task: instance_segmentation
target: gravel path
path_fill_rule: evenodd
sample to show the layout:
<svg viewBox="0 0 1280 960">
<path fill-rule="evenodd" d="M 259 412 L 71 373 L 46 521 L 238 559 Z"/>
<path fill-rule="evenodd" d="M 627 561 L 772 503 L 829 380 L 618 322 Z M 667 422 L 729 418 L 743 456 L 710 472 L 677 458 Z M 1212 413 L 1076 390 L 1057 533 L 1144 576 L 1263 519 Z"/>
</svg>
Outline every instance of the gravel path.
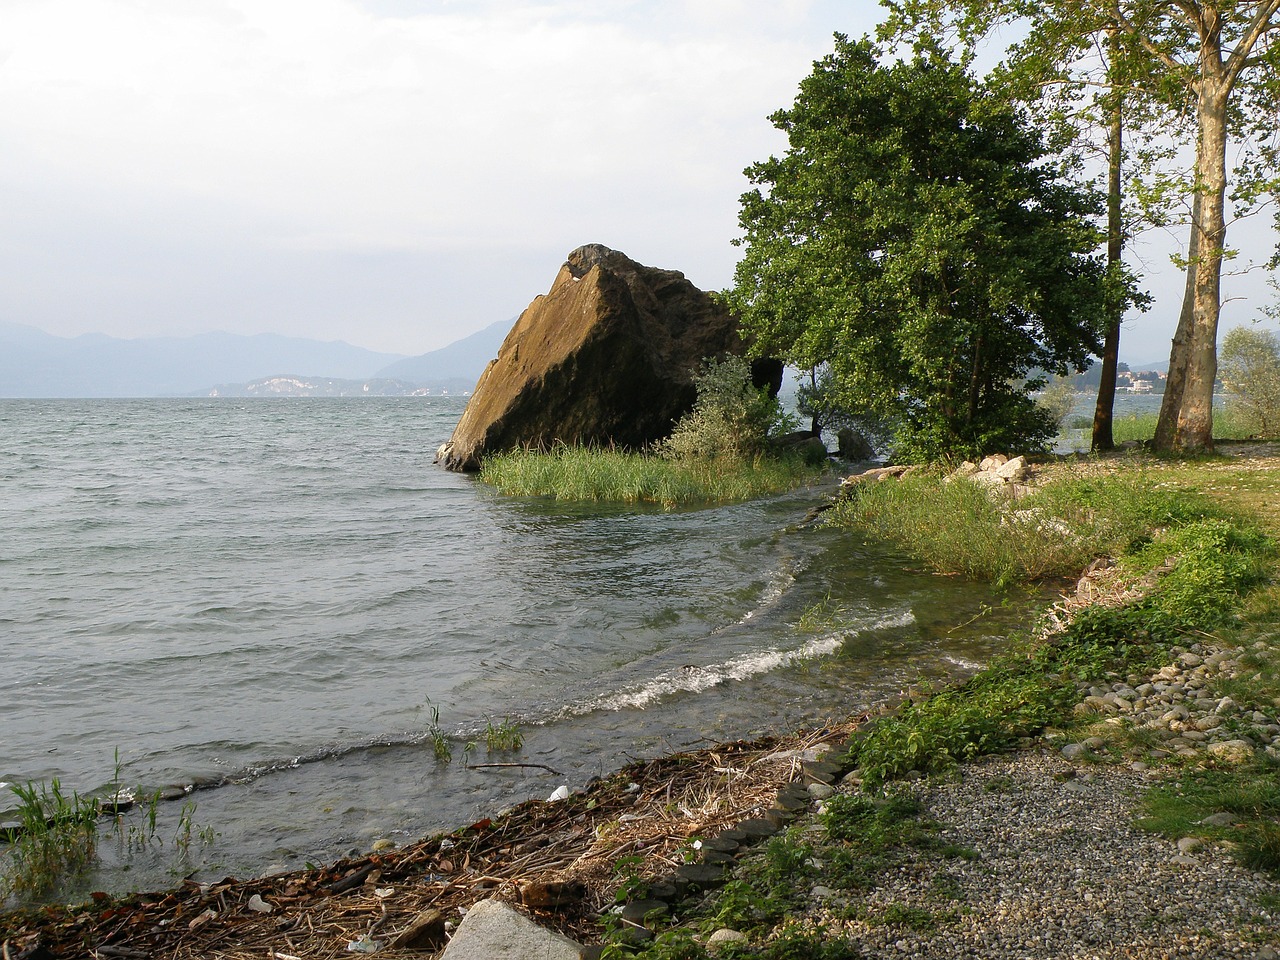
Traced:
<svg viewBox="0 0 1280 960">
<path fill-rule="evenodd" d="M 861 901 L 876 916 L 891 904 L 928 911 L 940 920 L 926 932 L 839 918 L 848 901 L 819 887 L 811 919 L 849 937 L 868 958 L 1127 958 L 1244 958 L 1274 960 L 1280 956 L 1280 883 L 1238 867 L 1220 848 L 1207 846 L 1185 853 L 1173 842 L 1131 827 L 1138 799 L 1149 783 L 1144 773 L 1120 766 L 1074 765 L 1054 754 L 1030 751 L 964 765 L 954 781 L 917 783 L 914 788 L 928 816 L 943 824 L 942 840 L 978 853 L 978 860 L 911 859 Z"/>
</svg>

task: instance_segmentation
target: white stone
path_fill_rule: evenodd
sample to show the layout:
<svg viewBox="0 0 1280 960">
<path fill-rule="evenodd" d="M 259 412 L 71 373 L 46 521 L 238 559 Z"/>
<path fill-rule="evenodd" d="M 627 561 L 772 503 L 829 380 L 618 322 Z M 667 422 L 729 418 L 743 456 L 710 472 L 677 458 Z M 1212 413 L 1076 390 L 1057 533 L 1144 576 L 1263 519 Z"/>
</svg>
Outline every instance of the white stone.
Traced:
<svg viewBox="0 0 1280 960">
<path fill-rule="evenodd" d="M 1207 749 L 1209 754 L 1216 759 L 1229 764 L 1241 764 L 1250 761 L 1254 755 L 1254 746 L 1247 741 L 1239 739 L 1209 744 Z"/>
<path fill-rule="evenodd" d="M 439 960 L 582 960 L 584 951 L 581 945 L 557 933 L 542 928 L 509 906 L 493 899 L 477 902 L 468 912 Z"/>
<path fill-rule="evenodd" d="M 727 928 L 717 930 L 708 938 L 706 946 L 708 953 L 716 954 L 725 946 L 731 944 L 743 944 L 747 942 L 747 936 L 739 931 Z"/>
<path fill-rule="evenodd" d="M 1011 482 L 1018 482 L 1026 478 L 1029 471 L 1026 458 L 1022 456 L 1018 456 L 999 466 L 995 471 L 996 475 L 1002 479 Z"/>
</svg>

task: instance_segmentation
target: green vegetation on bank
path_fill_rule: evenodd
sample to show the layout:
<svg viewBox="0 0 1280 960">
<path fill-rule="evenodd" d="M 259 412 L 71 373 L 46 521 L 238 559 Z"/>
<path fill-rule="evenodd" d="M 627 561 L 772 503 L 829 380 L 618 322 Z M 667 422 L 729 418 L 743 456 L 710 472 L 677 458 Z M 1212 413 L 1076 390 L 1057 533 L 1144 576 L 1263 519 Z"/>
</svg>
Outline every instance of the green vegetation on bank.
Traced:
<svg viewBox="0 0 1280 960">
<path fill-rule="evenodd" d="M 1229 402 L 1221 408 L 1215 407 L 1214 420 L 1214 433 L 1217 440 L 1247 440 L 1257 435 L 1254 425 L 1235 403 Z M 1119 415 L 1113 419 L 1113 437 L 1116 444 L 1130 442 L 1149 443 L 1154 437 L 1159 415 L 1153 411 L 1148 413 Z M 1078 426 L 1087 428 L 1091 422 L 1087 420 Z"/>
<path fill-rule="evenodd" d="M 162 793 L 122 789 L 120 781 L 120 764 L 117 756 L 112 796 L 102 797 L 65 791 L 57 777 L 46 783 L 9 784 L 8 789 L 18 801 L 15 823 L 8 830 L 10 847 L 0 850 L 0 906 L 43 898 L 84 874 L 98 859 L 100 842 L 105 827 L 121 855 L 129 858 L 163 842 L 157 824 Z M 215 828 L 195 823 L 196 803 L 187 799 L 181 807 L 171 844 L 184 857 L 196 840 L 207 846 L 215 840 Z M 120 812 L 133 804 L 138 799 L 131 816 Z"/>
<path fill-rule="evenodd" d="M 486 457 L 479 477 L 506 495 L 552 497 L 559 500 L 595 501 L 627 503 L 651 502 L 670 507 L 681 504 L 743 500 L 795 488 L 818 478 L 823 471 L 796 458 L 760 457 L 750 461 L 676 461 L 649 454 L 604 449 L 561 446 L 547 452 L 515 451 Z"/>
<path fill-rule="evenodd" d="M 1001 584 L 1077 576 L 1095 557 L 1116 555 L 1151 536 L 1153 530 L 1197 518 L 1227 515 L 1203 497 L 1190 493 L 1155 489 L 1142 473 L 1122 478 L 1077 477 L 1035 491 L 1012 506 L 990 496 L 985 488 L 970 482 L 946 482 L 938 472 L 921 472 L 892 483 L 862 483 L 852 486 L 827 522 L 848 528 L 868 538 L 892 542 L 943 574 L 957 574 Z"/>
<path fill-rule="evenodd" d="M 1231 619 L 1242 597 L 1268 577 L 1275 545 L 1253 521 L 1186 491 L 1164 488 L 1140 473 L 1130 478 L 1071 478 L 1048 486 L 1013 505 L 1000 505 L 972 483 L 941 483 L 937 477 L 861 485 L 832 521 L 891 538 L 941 571 L 1010 581 L 1078 573 L 1094 557 L 1117 556 L 1119 584 L 1141 595 L 1120 605 L 1089 605 L 1076 613 L 1065 630 L 1021 638 L 1013 649 L 959 689 L 937 692 L 876 723 L 859 741 L 852 756 L 873 784 L 914 769 L 931 773 L 958 761 L 1013 746 L 1019 739 L 1068 720 L 1081 681 L 1152 668 L 1180 638 L 1218 628 Z"/>
<path fill-rule="evenodd" d="M 1077 608 L 1063 627 L 1046 622 L 1013 641 L 1008 652 L 966 682 L 950 689 L 918 690 L 896 712 L 864 725 L 848 748 L 864 792 L 834 796 L 814 823 L 795 826 L 739 865 L 730 884 L 637 954 L 650 960 L 706 957 L 706 935 L 724 925 L 748 934 L 748 941 L 717 956 L 771 958 L 812 957 L 832 959 L 860 956 L 857 945 L 791 918 L 804 911 L 812 884 L 863 894 L 912 858 L 938 861 L 936 881 L 945 884 L 947 859 L 973 859 L 976 852 L 941 842 L 941 829 L 914 800 L 907 775 L 946 775 L 958 762 L 1018 747 L 1053 729 L 1107 737 L 1100 759 L 1148 756 L 1142 730 L 1096 723 L 1099 718 L 1079 709 L 1082 687 L 1120 677 L 1134 681 L 1170 663 L 1179 649 L 1196 641 L 1248 649 L 1245 675 L 1215 680 L 1210 693 L 1273 712 L 1280 704 L 1280 663 L 1274 639 L 1280 631 L 1280 587 L 1269 581 L 1275 569 L 1276 477 L 1204 461 L 1186 464 L 1154 463 L 1106 476 L 1075 474 L 1003 507 L 969 482 L 944 483 L 939 473 L 859 486 L 830 521 L 870 536 L 886 536 L 944 572 L 1016 581 L 1078 572 L 1093 557 L 1114 557 L 1110 599 Z M 1191 836 L 1222 842 L 1246 868 L 1280 874 L 1280 764 L 1260 751 L 1247 763 L 1168 757 L 1172 774 L 1151 789 L 1140 825 L 1175 839 Z M 955 921 L 956 902 L 939 892 L 939 911 L 896 904 L 872 908 L 852 898 L 849 918 L 923 933 Z M 982 538 L 1011 541 L 989 560 L 978 560 Z M 1212 814 L 1231 813 L 1230 826 Z"/>
<path fill-rule="evenodd" d="M 64 792 L 57 778 L 46 784 L 9 785 L 10 789 L 19 802 L 16 835 L 0 883 L 0 905 L 11 896 L 20 898 L 37 897 L 52 889 L 62 878 L 79 874 L 95 860 L 97 855 L 97 823 L 99 804 L 95 798 Z"/>
</svg>

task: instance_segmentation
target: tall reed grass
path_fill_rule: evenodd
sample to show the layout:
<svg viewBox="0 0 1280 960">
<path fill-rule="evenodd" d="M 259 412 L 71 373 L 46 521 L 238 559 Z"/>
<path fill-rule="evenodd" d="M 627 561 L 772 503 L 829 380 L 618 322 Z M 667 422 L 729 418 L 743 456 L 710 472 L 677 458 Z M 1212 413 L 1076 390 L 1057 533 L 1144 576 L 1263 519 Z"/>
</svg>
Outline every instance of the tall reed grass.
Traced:
<svg viewBox="0 0 1280 960">
<path fill-rule="evenodd" d="M 97 857 L 97 821 L 99 806 L 97 799 L 63 791 L 59 780 L 55 778 L 48 784 L 28 783 L 24 786 L 13 784 L 8 786 L 20 803 L 18 810 L 19 825 L 0 883 L 0 904 L 9 897 L 37 898 L 55 887 L 62 878 L 76 875 L 90 865 Z"/>
<path fill-rule="evenodd" d="M 820 477 L 825 468 L 806 466 L 801 460 L 760 457 L 747 461 L 729 460 L 670 460 L 652 455 L 607 449 L 559 445 L 547 452 L 519 450 L 485 457 L 479 477 L 507 495 L 550 497 L 560 500 L 593 501 L 629 503 L 652 502 L 668 507 L 693 503 L 738 501 L 799 487 Z"/>
</svg>

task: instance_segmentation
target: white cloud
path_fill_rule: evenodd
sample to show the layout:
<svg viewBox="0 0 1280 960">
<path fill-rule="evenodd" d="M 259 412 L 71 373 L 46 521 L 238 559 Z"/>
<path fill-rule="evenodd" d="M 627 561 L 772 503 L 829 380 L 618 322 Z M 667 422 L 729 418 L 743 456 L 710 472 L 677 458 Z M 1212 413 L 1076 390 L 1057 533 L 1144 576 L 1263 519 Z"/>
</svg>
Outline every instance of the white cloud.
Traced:
<svg viewBox="0 0 1280 960">
<path fill-rule="evenodd" d="M 0 316 L 65 334 L 96 330 L 125 335 L 219 329 L 309 333 L 407 352 L 424 351 L 517 311 L 549 283 L 562 256 L 580 242 L 603 241 L 647 263 L 684 270 L 696 283 L 714 288 L 730 281 L 742 167 L 785 146 L 765 116 L 788 103 L 835 30 L 857 36 L 872 28 L 881 11 L 872 0 L 546 0 L 7 0 L 0 7 L 0 190 Z"/>
<path fill-rule="evenodd" d="M 7 242 L 35 261 L 54 221 L 92 243 L 120 242 L 110 259 L 118 272 L 131 269 L 119 256 L 131 250 L 139 263 L 173 260 L 184 247 L 228 246 L 227 257 L 400 251 L 424 257 L 503 248 L 561 255 L 577 243 L 598 239 L 715 285 L 728 281 L 741 167 L 779 147 L 764 115 L 788 102 L 811 60 L 826 51 L 831 30 L 862 31 L 848 20 L 849 5 L 708 0 L 528 4 L 317 0 L 66 0 L 8 3 L 0 7 L 0 34 L 8 43 L 0 70 L 0 191 L 54 212 L 43 224 L 9 224 Z M 44 259 L 61 262 L 57 290 L 41 313 L 39 289 L 18 296 L 0 284 L 0 302 L 23 306 L 47 329 L 84 327 L 103 311 L 75 301 L 77 263 L 99 304 L 105 291 L 121 324 L 136 305 L 135 327 L 149 333 L 158 325 L 233 326 L 242 319 L 199 312 L 178 288 L 129 302 L 127 277 L 94 285 L 92 251 L 70 254 L 66 243 Z M 453 290 L 449 308 L 466 316 L 465 290 Z M 203 238 L 172 236 L 185 225 Z M 470 329 L 493 318 L 467 315 Z M 519 304 L 540 289 L 510 295 Z"/>
</svg>

